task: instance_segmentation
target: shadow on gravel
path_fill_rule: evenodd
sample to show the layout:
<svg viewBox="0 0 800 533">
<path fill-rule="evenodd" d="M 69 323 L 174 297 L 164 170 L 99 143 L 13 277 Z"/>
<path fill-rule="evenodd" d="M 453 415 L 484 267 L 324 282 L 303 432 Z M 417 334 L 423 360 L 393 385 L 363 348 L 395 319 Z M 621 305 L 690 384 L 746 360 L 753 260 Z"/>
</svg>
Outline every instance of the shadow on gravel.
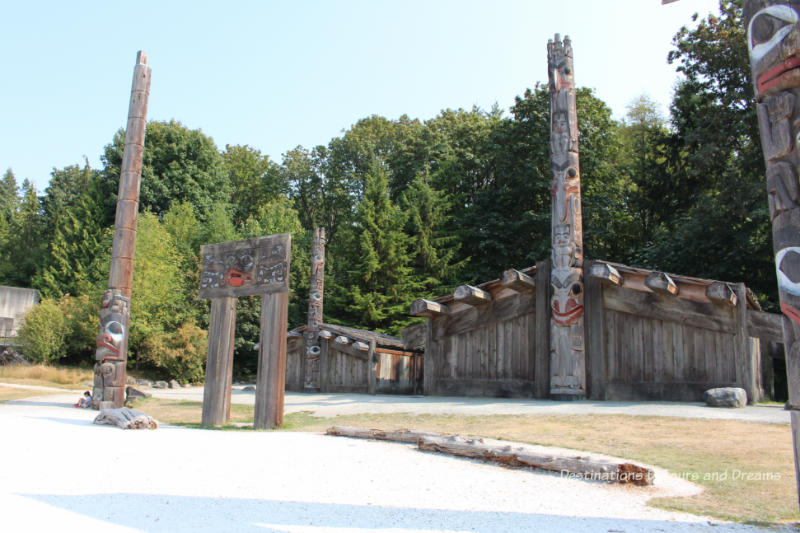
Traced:
<svg viewBox="0 0 800 533">
<path fill-rule="evenodd" d="M 663 532 L 728 531 L 761 531 L 755 528 L 717 524 L 606 518 L 587 518 L 513 512 L 472 511 L 344 504 L 265 500 L 260 499 L 192 497 L 154 494 L 114 493 L 77 495 L 19 494 L 30 499 L 112 524 L 153 532 L 176 532 L 180 531 L 203 532 L 234 531 L 248 533 L 287 532 L 327 532 L 331 530 L 360 532 L 381 531 L 396 533 L 403 531 L 424 532 L 428 531 L 493 533 L 534 531 L 538 532 L 655 531 Z"/>
</svg>

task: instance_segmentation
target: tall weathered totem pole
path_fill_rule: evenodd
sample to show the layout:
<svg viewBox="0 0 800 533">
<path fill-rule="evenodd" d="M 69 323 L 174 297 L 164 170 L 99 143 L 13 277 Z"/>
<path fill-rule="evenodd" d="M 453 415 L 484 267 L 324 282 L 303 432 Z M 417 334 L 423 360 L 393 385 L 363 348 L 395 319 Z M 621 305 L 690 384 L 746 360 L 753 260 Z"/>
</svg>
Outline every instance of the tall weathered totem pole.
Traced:
<svg viewBox="0 0 800 533">
<path fill-rule="evenodd" d="M 766 167 L 766 177 L 770 216 L 773 230 L 773 244 L 781 308 L 783 312 L 783 334 L 785 346 L 789 402 L 794 439 L 796 470 L 798 465 L 800 438 L 800 185 L 798 181 L 800 130 L 800 1 L 762 0 L 744 0 L 744 15 L 761 138 Z M 800 472 L 798 472 L 798 487 L 800 487 Z"/>
<path fill-rule="evenodd" d="M 126 366 L 130 304 L 139 199 L 139 193 L 151 72 L 147 64 L 147 54 L 139 50 L 134 70 L 119 184 L 108 288 L 101 301 L 100 328 L 96 344 L 96 363 L 94 368 L 93 405 L 96 409 L 118 408 L 123 407 L 125 399 Z"/>
<path fill-rule="evenodd" d="M 550 138 L 552 238 L 551 273 L 551 336 L 550 395 L 558 398 L 567 399 L 586 397 L 585 375 L 582 235 L 581 199 L 576 98 L 573 69 L 573 54 L 570 40 L 566 36 L 562 42 L 557 33 L 554 40 L 547 41 L 550 103 Z"/>
<path fill-rule="evenodd" d="M 304 345 L 306 357 L 305 383 L 304 389 L 319 389 L 319 359 L 321 351 L 318 336 L 323 317 L 324 276 L 325 260 L 325 230 L 322 226 L 314 229 L 313 239 L 307 325 L 304 334 Z"/>
</svg>

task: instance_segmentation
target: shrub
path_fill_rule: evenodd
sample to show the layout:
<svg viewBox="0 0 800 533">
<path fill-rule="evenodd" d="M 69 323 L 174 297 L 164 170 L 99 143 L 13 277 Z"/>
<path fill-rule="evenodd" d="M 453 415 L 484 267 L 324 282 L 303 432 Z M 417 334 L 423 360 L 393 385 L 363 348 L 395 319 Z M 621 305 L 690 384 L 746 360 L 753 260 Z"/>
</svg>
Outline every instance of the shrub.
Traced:
<svg viewBox="0 0 800 533">
<path fill-rule="evenodd" d="M 58 301 L 51 299 L 45 299 L 39 304 L 30 309 L 25 316 L 23 324 L 19 332 L 19 337 L 25 356 L 34 361 L 46 364 L 61 358 L 65 356 L 66 340 L 68 332 L 68 325 L 62 309 Z"/>
<path fill-rule="evenodd" d="M 204 365 L 207 354 L 207 335 L 206 331 L 189 322 L 183 324 L 174 331 L 168 333 L 164 332 L 154 333 L 147 336 L 142 340 L 138 354 L 140 361 L 149 363 L 165 372 L 171 378 L 184 382 L 201 382 L 204 377 Z"/>
</svg>

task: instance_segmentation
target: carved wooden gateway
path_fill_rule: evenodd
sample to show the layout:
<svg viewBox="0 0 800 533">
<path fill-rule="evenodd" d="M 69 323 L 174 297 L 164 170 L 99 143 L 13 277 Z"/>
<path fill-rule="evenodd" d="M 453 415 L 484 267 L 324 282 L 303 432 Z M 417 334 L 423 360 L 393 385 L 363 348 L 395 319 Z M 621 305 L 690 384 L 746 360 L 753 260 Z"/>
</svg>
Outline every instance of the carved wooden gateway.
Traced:
<svg viewBox="0 0 800 533">
<path fill-rule="evenodd" d="M 202 259 L 199 298 L 211 298 L 208 357 L 203 402 L 202 425 L 220 425 L 230 420 L 230 400 L 233 363 L 233 344 L 235 329 L 236 297 L 241 296 L 262 295 L 260 337 L 254 427 L 260 429 L 279 427 L 283 424 L 284 390 L 284 376 L 286 372 L 286 335 L 288 316 L 288 301 L 291 234 L 282 234 L 253 239 L 201 246 Z"/>
</svg>

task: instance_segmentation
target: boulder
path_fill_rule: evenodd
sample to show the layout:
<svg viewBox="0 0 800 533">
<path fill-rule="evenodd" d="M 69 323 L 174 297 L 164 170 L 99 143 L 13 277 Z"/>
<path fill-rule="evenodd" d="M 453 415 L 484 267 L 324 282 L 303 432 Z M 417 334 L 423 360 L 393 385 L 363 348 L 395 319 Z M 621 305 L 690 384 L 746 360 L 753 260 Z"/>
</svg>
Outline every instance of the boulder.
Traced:
<svg viewBox="0 0 800 533">
<path fill-rule="evenodd" d="M 158 380 L 160 381 L 155 381 L 152 385 L 153 388 L 161 389 L 165 389 L 169 386 L 167 382 L 162 380 Z"/>
<path fill-rule="evenodd" d="M 119 409 L 106 409 L 101 411 L 94 420 L 94 424 L 104 425 L 112 425 L 124 429 L 155 429 L 159 426 L 157 420 L 143 413 L 127 408 L 121 408 Z"/>
<path fill-rule="evenodd" d="M 242 389 L 243 391 L 254 392 L 256 391 L 256 387 L 252 385 L 247 385 L 249 386 L 246 386 Z"/>
<path fill-rule="evenodd" d="M 137 380 L 134 378 L 130 376 L 126 376 L 126 385 L 135 385 L 137 384 Z"/>
<path fill-rule="evenodd" d="M 170 389 L 174 389 L 181 388 L 181 385 L 174 379 L 173 379 L 169 381 L 168 385 Z"/>
<path fill-rule="evenodd" d="M 137 379 L 135 384 L 139 386 L 146 387 L 151 387 L 153 386 L 153 382 L 151 380 L 143 379 Z"/>
<path fill-rule="evenodd" d="M 143 398 L 147 398 L 151 397 L 151 394 L 143 392 L 129 385 L 126 389 L 126 400 L 129 400 Z"/>
<path fill-rule="evenodd" d="M 707 390 L 704 394 L 704 399 L 707 405 L 714 407 L 720 407 L 741 408 L 746 406 L 747 402 L 747 397 L 746 392 L 743 388 L 727 387 Z"/>
</svg>

